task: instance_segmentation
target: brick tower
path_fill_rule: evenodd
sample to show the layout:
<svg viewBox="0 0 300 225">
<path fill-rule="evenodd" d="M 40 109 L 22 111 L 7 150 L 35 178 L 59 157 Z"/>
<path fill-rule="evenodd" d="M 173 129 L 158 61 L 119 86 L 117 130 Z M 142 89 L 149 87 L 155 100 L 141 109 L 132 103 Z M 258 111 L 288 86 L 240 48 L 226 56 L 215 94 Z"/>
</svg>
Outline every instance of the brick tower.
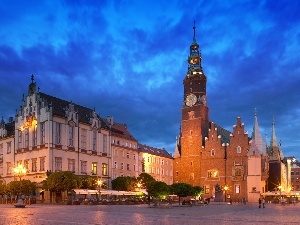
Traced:
<svg viewBox="0 0 300 225">
<path fill-rule="evenodd" d="M 181 133 L 178 140 L 179 152 L 174 154 L 180 154 L 180 158 L 175 159 L 174 170 L 176 174 L 174 178 L 174 182 L 184 182 L 199 186 L 200 180 L 200 176 L 199 176 L 201 168 L 200 161 L 200 156 L 205 136 L 207 137 L 209 121 L 209 110 L 206 104 L 206 83 L 207 79 L 202 69 L 201 62 L 201 54 L 199 50 L 199 46 L 196 41 L 195 34 L 196 29 L 195 24 L 193 28 L 194 32 L 193 40 L 190 46 L 190 53 L 188 57 L 188 71 L 183 81 L 184 89 L 184 95 L 182 111 L 181 128 Z M 184 152 L 180 150 L 184 148 Z"/>
</svg>

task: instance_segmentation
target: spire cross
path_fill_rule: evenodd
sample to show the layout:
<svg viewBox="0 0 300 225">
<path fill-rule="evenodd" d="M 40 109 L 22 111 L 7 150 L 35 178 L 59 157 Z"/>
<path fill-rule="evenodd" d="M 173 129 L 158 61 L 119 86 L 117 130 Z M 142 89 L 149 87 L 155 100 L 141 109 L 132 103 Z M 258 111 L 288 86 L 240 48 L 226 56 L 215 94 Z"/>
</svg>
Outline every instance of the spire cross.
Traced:
<svg viewBox="0 0 300 225">
<path fill-rule="evenodd" d="M 194 22 L 194 27 L 193 25 L 194 35 L 194 39 L 195 37 L 195 31 L 196 27 L 195 24 L 195 20 Z"/>
<path fill-rule="evenodd" d="M 31 78 L 32 84 L 34 80 L 34 75 L 32 73 Z"/>
</svg>

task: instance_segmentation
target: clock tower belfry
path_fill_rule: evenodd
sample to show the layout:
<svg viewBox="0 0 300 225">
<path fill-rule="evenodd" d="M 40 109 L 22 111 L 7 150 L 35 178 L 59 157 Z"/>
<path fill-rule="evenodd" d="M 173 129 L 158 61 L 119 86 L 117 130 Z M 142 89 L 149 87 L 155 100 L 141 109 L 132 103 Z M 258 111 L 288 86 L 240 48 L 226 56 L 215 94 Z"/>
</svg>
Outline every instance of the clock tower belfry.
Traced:
<svg viewBox="0 0 300 225">
<path fill-rule="evenodd" d="M 203 71 L 201 64 L 202 59 L 199 47 L 196 41 L 196 32 L 195 21 L 193 26 L 194 34 L 192 43 L 190 46 L 190 53 L 188 57 L 188 71 L 183 81 L 184 91 L 182 111 L 181 126 L 180 136 L 179 136 L 177 145 L 178 149 L 177 154 L 175 152 L 174 177 L 174 182 L 184 182 L 199 186 L 200 181 L 201 161 L 201 155 L 204 144 L 205 137 L 207 137 L 209 124 L 209 110 L 207 106 L 206 85 L 207 79 Z"/>
</svg>

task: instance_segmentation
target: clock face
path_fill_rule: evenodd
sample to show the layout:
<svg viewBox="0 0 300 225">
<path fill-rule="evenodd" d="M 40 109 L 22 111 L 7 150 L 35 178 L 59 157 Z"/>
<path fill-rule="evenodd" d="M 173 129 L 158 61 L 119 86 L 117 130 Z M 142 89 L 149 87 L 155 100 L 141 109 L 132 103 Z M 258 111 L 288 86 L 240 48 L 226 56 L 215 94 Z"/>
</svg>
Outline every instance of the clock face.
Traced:
<svg viewBox="0 0 300 225">
<path fill-rule="evenodd" d="M 195 58 L 190 58 L 189 63 L 192 64 L 198 64 L 199 62 L 199 57 L 193 57 Z"/>
<path fill-rule="evenodd" d="M 188 106 L 192 106 L 196 103 L 197 99 L 197 97 L 193 94 L 189 94 L 186 98 L 186 105 Z"/>
</svg>

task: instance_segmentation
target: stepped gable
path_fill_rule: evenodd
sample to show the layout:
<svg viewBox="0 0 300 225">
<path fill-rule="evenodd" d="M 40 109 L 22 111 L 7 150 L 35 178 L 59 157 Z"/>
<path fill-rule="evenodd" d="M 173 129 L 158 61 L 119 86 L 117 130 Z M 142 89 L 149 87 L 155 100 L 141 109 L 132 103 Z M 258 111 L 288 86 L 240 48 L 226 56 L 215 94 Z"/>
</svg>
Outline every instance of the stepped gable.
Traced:
<svg viewBox="0 0 300 225">
<path fill-rule="evenodd" d="M 160 149 L 148 146 L 147 145 L 138 143 L 138 150 L 142 152 L 148 153 L 154 155 L 160 156 L 168 158 L 173 158 L 171 154 L 164 149 Z"/>
<path fill-rule="evenodd" d="M 61 117 L 65 117 L 65 109 L 70 103 L 71 102 L 56 97 L 45 94 L 40 92 L 39 94 L 43 101 L 47 104 L 51 106 L 52 108 L 53 115 L 55 115 Z M 79 113 L 78 114 L 79 122 L 90 124 L 90 119 L 92 116 L 94 111 L 93 110 L 86 107 L 84 107 L 74 103 L 72 103 L 74 106 L 74 110 Z M 105 121 L 106 120 L 102 118 L 97 115 L 101 123 L 101 127 L 104 128 L 109 129 Z"/>
</svg>

